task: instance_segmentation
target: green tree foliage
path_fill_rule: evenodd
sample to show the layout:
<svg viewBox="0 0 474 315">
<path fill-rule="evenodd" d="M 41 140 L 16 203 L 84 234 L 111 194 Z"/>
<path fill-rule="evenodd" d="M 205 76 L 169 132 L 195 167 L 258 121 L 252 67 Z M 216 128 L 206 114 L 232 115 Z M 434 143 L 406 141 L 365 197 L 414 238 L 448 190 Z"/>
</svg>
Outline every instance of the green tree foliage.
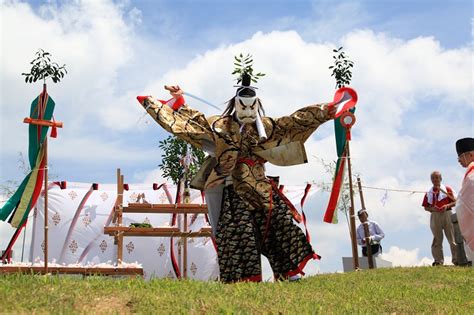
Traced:
<svg viewBox="0 0 474 315">
<path fill-rule="evenodd" d="M 345 174 L 343 183 L 341 187 L 340 197 L 337 209 L 342 212 L 346 217 L 348 223 L 348 217 L 347 217 L 350 206 L 350 198 L 349 179 L 347 174 Z M 336 161 L 327 161 L 321 158 L 315 157 L 322 166 L 323 166 L 326 173 L 332 176 L 332 180 L 334 181 L 336 166 Z M 332 183 L 327 183 L 321 182 L 317 184 L 322 190 L 330 193 L 332 190 Z M 356 172 L 352 174 L 353 182 L 356 182 L 358 177 L 360 177 L 360 173 Z M 353 189 L 354 196 L 358 196 L 358 191 Z"/>
<path fill-rule="evenodd" d="M 51 55 L 49 52 L 45 52 L 43 49 L 39 49 L 35 55 L 36 57 L 30 63 L 32 67 L 29 73 L 22 73 L 25 77 L 25 83 L 32 83 L 42 79 L 45 84 L 47 78 L 51 78 L 54 83 L 60 82 L 60 81 L 64 76 L 67 72 L 65 65 L 60 67 L 56 62 L 51 62 Z"/>
<path fill-rule="evenodd" d="M 234 56 L 234 63 L 235 67 L 232 73 L 232 75 L 237 75 L 236 79 L 237 83 L 238 84 L 242 82 L 242 78 L 244 74 L 248 74 L 250 77 L 252 82 L 257 83 L 257 82 L 261 77 L 265 76 L 265 74 L 259 72 L 255 74 L 253 72 L 253 59 L 252 55 L 248 54 L 244 57 L 242 53 L 238 55 L 240 56 Z"/>
<path fill-rule="evenodd" d="M 186 143 L 185 141 L 181 140 L 174 136 L 169 136 L 169 137 L 159 142 L 159 146 L 163 151 L 161 164 L 158 165 L 163 172 L 164 177 L 171 180 L 174 184 L 178 183 L 180 179 L 184 179 L 188 183 L 199 169 L 203 162 L 206 154 L 201 150 Z M 190 151 L 191 162 L 187 168 L 184 166 L 184 159 L 186 156 L 189 149 Z"/>
<path fill-rule="evenodd" d="M 333 49 L 334 54 L 333 57 L 334 61 L 334 65 L 329 67 L 329 69 L 333 69 L 331 76 L 334 76 L 336 80 L 336 88 L 340 88 L 350 84 L 352 77 L 352 73 L 351 69 L 354 65 L 353 61 L 351 61 L 343 50 L 342 46 L 337 49 Z"/>
</svg>

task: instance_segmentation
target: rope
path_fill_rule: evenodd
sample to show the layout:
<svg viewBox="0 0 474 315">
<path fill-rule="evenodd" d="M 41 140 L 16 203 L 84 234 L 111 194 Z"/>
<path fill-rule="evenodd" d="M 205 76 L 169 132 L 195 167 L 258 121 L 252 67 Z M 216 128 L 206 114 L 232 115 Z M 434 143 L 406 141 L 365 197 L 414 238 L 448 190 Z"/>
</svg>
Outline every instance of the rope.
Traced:
<svg viewBox="0 0 474 315">
<path fill-rule="evenodd" d="M 418 193 L 426 193 L 425 191 L 411 190 L 399 189 L 395 189 L 379 187 L 366 186 L 362 185 L 363 188 L 371 189 L 376 190 L 390 191 L 397 192 L 404 192 L 413 194 Z"/>
<path fill-rule="evenodd" d="M 392 188 L 378 187 L 371 186 L 361 185 L 362 188 L 377 190 L 386 191 L 399 192 L 412 193 L 410 194 L 421 193 L 426 193 L 426 191 L 415 190 L 399 189 Z M 306 183 L 318 185 L 332 185 L 332 182 L 329 183 L 325 182 L 317 182 L 313 180 L 314 181 L 310 181 L 306 182 Z"/>
</svg>

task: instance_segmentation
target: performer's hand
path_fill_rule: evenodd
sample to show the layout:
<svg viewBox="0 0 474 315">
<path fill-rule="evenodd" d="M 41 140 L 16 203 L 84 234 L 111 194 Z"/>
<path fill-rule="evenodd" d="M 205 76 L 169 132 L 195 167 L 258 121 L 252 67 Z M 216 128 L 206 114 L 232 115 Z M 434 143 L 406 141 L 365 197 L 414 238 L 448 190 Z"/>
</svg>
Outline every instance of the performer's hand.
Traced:
<svg viewBox="0 0 474 315">
<path fill-rule="evenodd" d="M 327 115 L 328 119 L 334 119 L 337 109 L 336 106 L 332 105 L 328 106 L 327 107 Z"/>
<path fill-rule="evenodd" d="M 164 88 L 169 91 L 170 91 L 170 94 L 176 99 L 180 98 L 182 96 L 184 92 L 183 91 L 179 86 L 180 85 L 170 86 L 165 85 Z"/>
</svg>

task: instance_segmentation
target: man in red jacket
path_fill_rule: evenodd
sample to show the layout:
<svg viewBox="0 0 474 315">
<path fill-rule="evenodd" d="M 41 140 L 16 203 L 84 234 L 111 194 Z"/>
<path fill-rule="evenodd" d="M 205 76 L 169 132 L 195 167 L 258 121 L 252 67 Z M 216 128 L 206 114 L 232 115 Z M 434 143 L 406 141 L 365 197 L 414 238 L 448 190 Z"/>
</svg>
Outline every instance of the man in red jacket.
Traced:
<svg viewBox="0 0 474 315">
<path fill-rule="evenodd" d="M 455 198 L 452 188 L 441 184 L 442 176 L 438 170 L 431 173 L 431 180 L 433 185 L 425 195 L 422 205 L 426 211 L 431 212 L 430 226 L 433 236 L 433 240 L 431 248 L 432 254 L 434 259 L 433 266 L 438 265 L 444 265 L 443 245 L 443 231 L 449 243 L 451 251 L 453 264 L 457 265 L 456 243 L 455 243 L 453 226 L 451 220 L 451 210 L 455 203 Z"/>
</svg>

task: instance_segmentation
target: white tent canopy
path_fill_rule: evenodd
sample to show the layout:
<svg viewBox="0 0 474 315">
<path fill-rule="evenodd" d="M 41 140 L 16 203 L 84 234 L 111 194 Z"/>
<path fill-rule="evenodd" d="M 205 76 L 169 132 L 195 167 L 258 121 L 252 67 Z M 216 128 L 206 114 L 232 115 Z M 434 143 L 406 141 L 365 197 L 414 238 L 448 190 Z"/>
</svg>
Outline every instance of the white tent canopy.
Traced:
<svg viewBox="0 0 474 315">
<path fill-rule="evenodd" d="M 82 265 L 115 264 L 117 259 L 117 247 L 114 243 L 114 238 L 105 234 L 102 227 L 111 225 L 113 210 L 117 195 L 117 184 L 94 184 L 67 182 L 66 188 L 62 189 L 57 185 L 50 185 L 48 196 L 48 219 L 49 223 L 48 262 L 63 265 Z M 172 262 L 173 256 L 180 269 L 182 269 L 180 238 L 173 237 L 174 255 L 171 255 L 171 239 L 167 237 L 124 237 L 123 259 L 125 263 L 138 263 L 142 265 L 146 278 L 156 277 L 161 278 L 177 278 Z M 188 239 L 187 260 L 188 279 L 213 280 L 218 278 L 218 266 L 215 245 L 210 237 L 197 237 Z M 124 206 L 137 201 L 139 195 L 143 194 L 147 202 L 157 204 L 174 203 L 176 194 L 176 186 L 169 184 L 162 185 L 144 184 L 128 184 L 128 190 L 124 190 Z M 31 220 L 28 224 L 32 231 L 30 254 L 30 262 L 37 262 L 44 259 L 44 200 L 42 195 L 38 201 Z M 128 226 L 132 223 L 149 223 L 154 227 L 163 227 L 172 225 L 172 216 L 168 214 L 155 214 L 123 213 L 123 225 Z M 298 207 L 304 192 L 304 186 L 288 186 L 283 189 L 287 197 Z M 188 226 L 191 231 L 197 231 L 208 224 L 206 217 L 201 215 L 188 215 Z M 200 191 L 191 190 L 191 203 L 201 204 L 204 202 Z M 182 215 L 177 216 L 178 225 L 182 224 Z M 311 189 L 310 194 L 314 193 L 317 189 Z"/>
</svg>

